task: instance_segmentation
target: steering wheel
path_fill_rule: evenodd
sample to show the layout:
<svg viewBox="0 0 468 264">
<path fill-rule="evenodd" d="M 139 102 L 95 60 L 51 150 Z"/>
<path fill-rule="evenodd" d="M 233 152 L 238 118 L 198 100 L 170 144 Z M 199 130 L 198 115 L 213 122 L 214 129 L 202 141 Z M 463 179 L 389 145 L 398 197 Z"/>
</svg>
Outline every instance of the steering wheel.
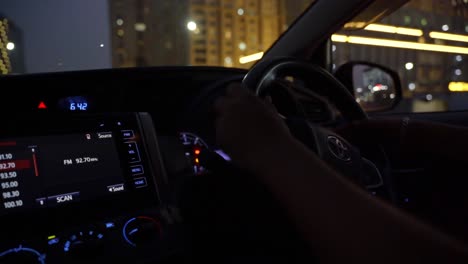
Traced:
<svg viewBox="0 0 468 264">
<path fill-rule="evenodd" d="M 272 246 L 272 239 L 280 237 L 286 239 L 294 237 L 296 241 L 301 241 L 285 216 L 278 212 L 282 211 L 272 197 L 264 187 L 255 182 L 254 177 L 240 177 L 243 172 L 213 155 L 204 159 L 207 169 L 226 175 L 202 179 L 198 179 L 190 183 L 190 190 L 184 192 L 186 204 L 181 207 L 193 224 L 194 229 L 209 231 L 215 229 L 218 235 L 210 236 L 210 240 L 228 237 L 230 242 L 225 244 L 232 248 L 243 247 L 238 252 L 250 252 L 252 246 L 258 251 L 279 252 L 283 251 L 291 253 L 284 259 L 290 262 L 290 255 L 302 256 L 297 251 L 303 252 L 304 246 L 303 242 L 293 243 L 277 240 Z M 318 89 L 320 94 L 327 96 L 342 114 L 345 119 L 349 122 L 368 119 L 366 115 L 346 88 L 328 72 L 320 67 L 288 58 L 264 59 L 255 65 L 242 80 L 242 86 L 247 89 L 251 89 L 257 96 L 265 96 L 276 81 L 288 76 L 304 80 Z M 367 185 L 370 181 L 374 185 L 382 184 L 382 177 L 376 166 L 361 157 L 359 150 L 339 135 L 330 130 L 308 121 L 304 118 L 290 118 L 286 117 L 285 120 L 293 135 L 312 150 L 323 160 L 333 168 L 354 182 L 360 185 Z M 230 79 L 208 88 L 197 98 L 189 109 L 190 116 L 200 116 L 209 117 L 202 121 L 214 135 L 213 117 L 211 111 L 214 100 L 223 95 L 228 84 L 239 79 Z M 206 215 L 205 221 L 201 221 L 193 215 Z M 195 233 L 194 237 L 207 236 L 205 232 Z M 268 245 L 269 251 L 263 248 L 264 243 Z M 276 232 L 274 238 L 270 235 L 272 230 Z M 222 211 L 214 217 L 214 211 Z M 218 252 L 224 252 L 221 248 L 217 248 Z M 273 226 L 282 226 L 280 230 Z M 275 255 L 276 260 L 283 259 Z M 271 221 L 273 213 L 275 221 Z M 227 232 L 225 226 L 230 226 Z M 196 119 L 197 124 L 202 120 Z"/>
<path fill-rule="evenodd" d="M 276 58 L 272 59 L 266 59 L 255 65 L 244 78 L 242 84 L 246 88 L 251 89 L 257 96 L 262 97 L 268 94 L 268 90 L 279 80 L 283 79 L 287 76 L 306 81 L 308 85 L 312 86 L 319 94 L 328 98 L 330 102 L 334 104 L 348 122 L 366 120 L 367 116 L 346 87 L 327 71 L 319 66 L 289 58 Z M 285 120 L 293 135 L 317 154 L 323 160 L 336 170 L 357 184 L 369 187 L 375 187 L 384 183 L 382 177 L 376 166 L 366 159 L 362 159 L 359 150 L 339 135 L 332 131 L 316 124 L 310 122 L 303 118 L 289 118 L 287 116 Z M 292 96 L 295 96 L 291 93 L 283 93 Z"/>
</svg>

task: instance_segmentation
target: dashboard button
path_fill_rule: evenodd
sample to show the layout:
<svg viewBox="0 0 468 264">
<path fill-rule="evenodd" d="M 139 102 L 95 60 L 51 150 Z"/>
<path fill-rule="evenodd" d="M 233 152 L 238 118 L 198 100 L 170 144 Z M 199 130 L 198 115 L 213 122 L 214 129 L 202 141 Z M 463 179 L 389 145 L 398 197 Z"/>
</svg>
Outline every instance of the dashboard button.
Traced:
<svg viewBox="0 0 468 264">
<path fill-rule="evenodd" d="M 112 193 L 119 192 L 121 192 L 125 190 L 125 188 L 124 184 L 115 184 L 117 185 L 113 185 L 107 186 L 108 191 Z"/>
<path fill-rule="evenodd" d="M 44 207 L 47 205 L 47 198 L 38 198 L 37 197 L 36 202 L 39 206 Z"/>
<path fill-rule="evenodd" d="M 106 230 L 107 229 L 111 229 L 115 228 L 115 223 L 113 222 L 106 222 L 105 225 Z"/>
<path fill-rule="evenodd" d="M 128 158 L 130 163 L 140 162 L 140 157 L 138 148 L 136 142 L 128 142 L 126 143 L 125 143 L 127 147 Z"/>
<path fill-rule="evenodd" d="M 140 177 L 142 178 L 137 178 L 133 180 L 134 184 L 135 187 L 138 188 L 146 187 L 147 185 L 146 178 L 144 177 Z"/>
<path fill-rule="evenodd" d="M 58 194 L 60 195 L 50 196 L 48 197 L 47 202 L 50 205 L 57 205 L 71 202 L 80 200 L 79 199 L 79 192 L 72 192 L 74 193 Z"/>
<path fill-rule="evenodd" d="M 121 132 L 122 138 L 126 139 L 130 139 L 134 138 L 134 131 L 132 130 L 122 130 Z"/>
<path fill-rule="evenodd" d="M 137 165 L 135 166 L 131 166 L 130 169 L 131 170 L 131 174 L 135 176 L 136 175 L 140 175 L 144 173 L 144 170 L 142 165 Z"/>
<path fill-rule="evenodd" d="M 65 253 L 70 252 L 76 257 L 81 259 L 88 258 L 94 258 L 97 254 L 102 253 L 103 245 L 104 245 L 103 241 L 104 235 L 97 230 L 86 230 L 73 235 L 64 243 L 63 249 Z"/>
<path fill-rule="evenodd" d="M 59 243 L 60 241 L 60 239 L 56 237 L 52 239 L 49 239 L 48 241 L 48 245 L 54 245 Z"/>
</svg>

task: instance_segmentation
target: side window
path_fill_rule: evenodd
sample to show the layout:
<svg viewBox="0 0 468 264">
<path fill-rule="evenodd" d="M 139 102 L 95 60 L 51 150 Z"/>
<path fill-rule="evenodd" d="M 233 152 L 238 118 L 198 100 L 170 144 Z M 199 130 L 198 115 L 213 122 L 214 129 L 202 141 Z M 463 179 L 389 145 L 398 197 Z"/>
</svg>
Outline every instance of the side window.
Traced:
<svg viewBox="0 0 468 264">
<path fill-rule="evenodd" d="M 375 24 L 371 24 L 362 30 L 354 31 L 341 31 L 332 36 L 334 68 L 348 61 L 365 61 L 377 63 L 388 67 L 398 72 L 402 81 L 403 99 L 396 108 L 390 111 L 399 112 L 428 112 L 468 110 L 468 46 L 468 1 L 462 0 L 443 1 L 439 0 L 411 0 L 411 1 L 387 17 Z"/>
</svg>

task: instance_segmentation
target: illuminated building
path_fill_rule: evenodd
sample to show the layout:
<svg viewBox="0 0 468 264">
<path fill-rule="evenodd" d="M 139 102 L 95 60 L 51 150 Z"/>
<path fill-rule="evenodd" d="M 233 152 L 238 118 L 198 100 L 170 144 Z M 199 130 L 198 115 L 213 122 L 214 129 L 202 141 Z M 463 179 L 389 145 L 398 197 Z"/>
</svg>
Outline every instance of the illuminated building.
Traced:
<svg viewBox="0 0 468 264">
<path fill-rule="evenodd" d="M 112 58 L 114 67 L 127 67 L 161 65 L 183 65 L 188 64 L 187 58 L 188 46 L 188 34 L 185 24 L 180 18 L 181 14 L 186 14 L 186 0 L 113 0 L 109 1 L 110 9 L 110 16 L 112 48 Z"/>
<path fill-rule="evenodd" d="M 12 70 L 11 63 L 9 55 L 10 50 L 14 50 L 14 43 L 10 42 L 8 36 L 9 31 L 9 27 L 8 20 L 5 18 L 0 18 L 0 74 L 9 74 Z"/>
<path fill-rule="evenodd" d="M 9 50 L 9 54 L 11 65 L 11 73 L 17 74 L 25 73 L 26 71 L 24 55 L 23 35 L 22 31 L 10 20 L 8 24 L 9 31 L 8 36 L 10 43 L 13 43 L 15 49 Z"/>
<path fill-rule="evenodd" d="M 22 31 L 12 23 L 12 21 L 0 15 L 0 74 L 25 73 L 24 56 L 24 50 L 22 38 Z"/>
<path fill-rule="evenodd" d="M 273 44 L 273 43 L 286 28 L 286 15 L 285 0 L 189 0 L 189 20 L 187 23 L 187 28 L 190 32 L 190 65 L 217 65 L 231 67 L 241 67 L 246 68 L 251 66 L 251 63 L 241 63 L 239 58 L 252 54 L 258 53 L 264 51 Z"/>
<path fill-rule="evenodd" d="M 285 0 L 173 0 L 169 1 L 159 0 L 110 0 L 110 13 L 112 48 L 112 58 L 114 67 L 125 67 L 159 65 L 199 65 L 249 68 L 254 62 L 240 58 L 258 58 L 260 53 L 266 51 L 294 19 L 299 14 L 309 5 L 312 0 L 289 1 Z"/>
</svg>

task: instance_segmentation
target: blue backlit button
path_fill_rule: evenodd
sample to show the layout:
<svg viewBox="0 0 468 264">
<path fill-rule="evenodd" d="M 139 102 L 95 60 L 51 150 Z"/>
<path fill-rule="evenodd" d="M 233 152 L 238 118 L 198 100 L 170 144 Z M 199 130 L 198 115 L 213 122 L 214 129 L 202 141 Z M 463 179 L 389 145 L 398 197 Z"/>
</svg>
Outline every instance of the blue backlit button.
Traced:
<svg viewBox="0 0 468 264">
<path fill-rule="evenodd" d="M 125 143 L 127 147 L 128 158 L 130 163 L 140 162 L 140 156 L 138 148 L 136 142 L 128 142 L 126 143 Z"/>
<path fill-rule="evenodd" d="M 47 202 L 50 205 L 57 205 L 71 202 L 80 200 L 79 199 L 79 192 L 72 192 L 74 193 L 69 193 L 52 196 L 49 196 Z"/>
<path fill-rule="evenodd" d="M 130 139 L 134 138 L 134 131 L 132 130 L 122 130 L 121 132 L 122 138 L 126 139 Z"/>
<path fill-rule="evenodd" d="M 146 187 L 147 185 L 146 178 L 144 177 L 140 177 L 142 178 L 136 178 L 133 180 L 134 184 L 135 187 L 138 188 Z"/>
<path fill-rule="evenodd" d="M 115 223 L 113 222 L 107 222 L 104 224 L 106 229 L 111 229 L 115 228 Z"/>
<path fill-rule="evenodd" d="M 131 174 L 135 176 L 136 175 L 140 175 L 144 173 L 144 170 L 142 165 L 137 165 L 135 166 L 131 166 L 130 169 L 131 170 Z"/>
<path fill-rule="evenodd" d="M 60 241 L 60 239 L 54 235 L 53 236 L 49 236 L 48 239 L 48 245 L 54 245 L 59 243 Z"/>
</svg>

